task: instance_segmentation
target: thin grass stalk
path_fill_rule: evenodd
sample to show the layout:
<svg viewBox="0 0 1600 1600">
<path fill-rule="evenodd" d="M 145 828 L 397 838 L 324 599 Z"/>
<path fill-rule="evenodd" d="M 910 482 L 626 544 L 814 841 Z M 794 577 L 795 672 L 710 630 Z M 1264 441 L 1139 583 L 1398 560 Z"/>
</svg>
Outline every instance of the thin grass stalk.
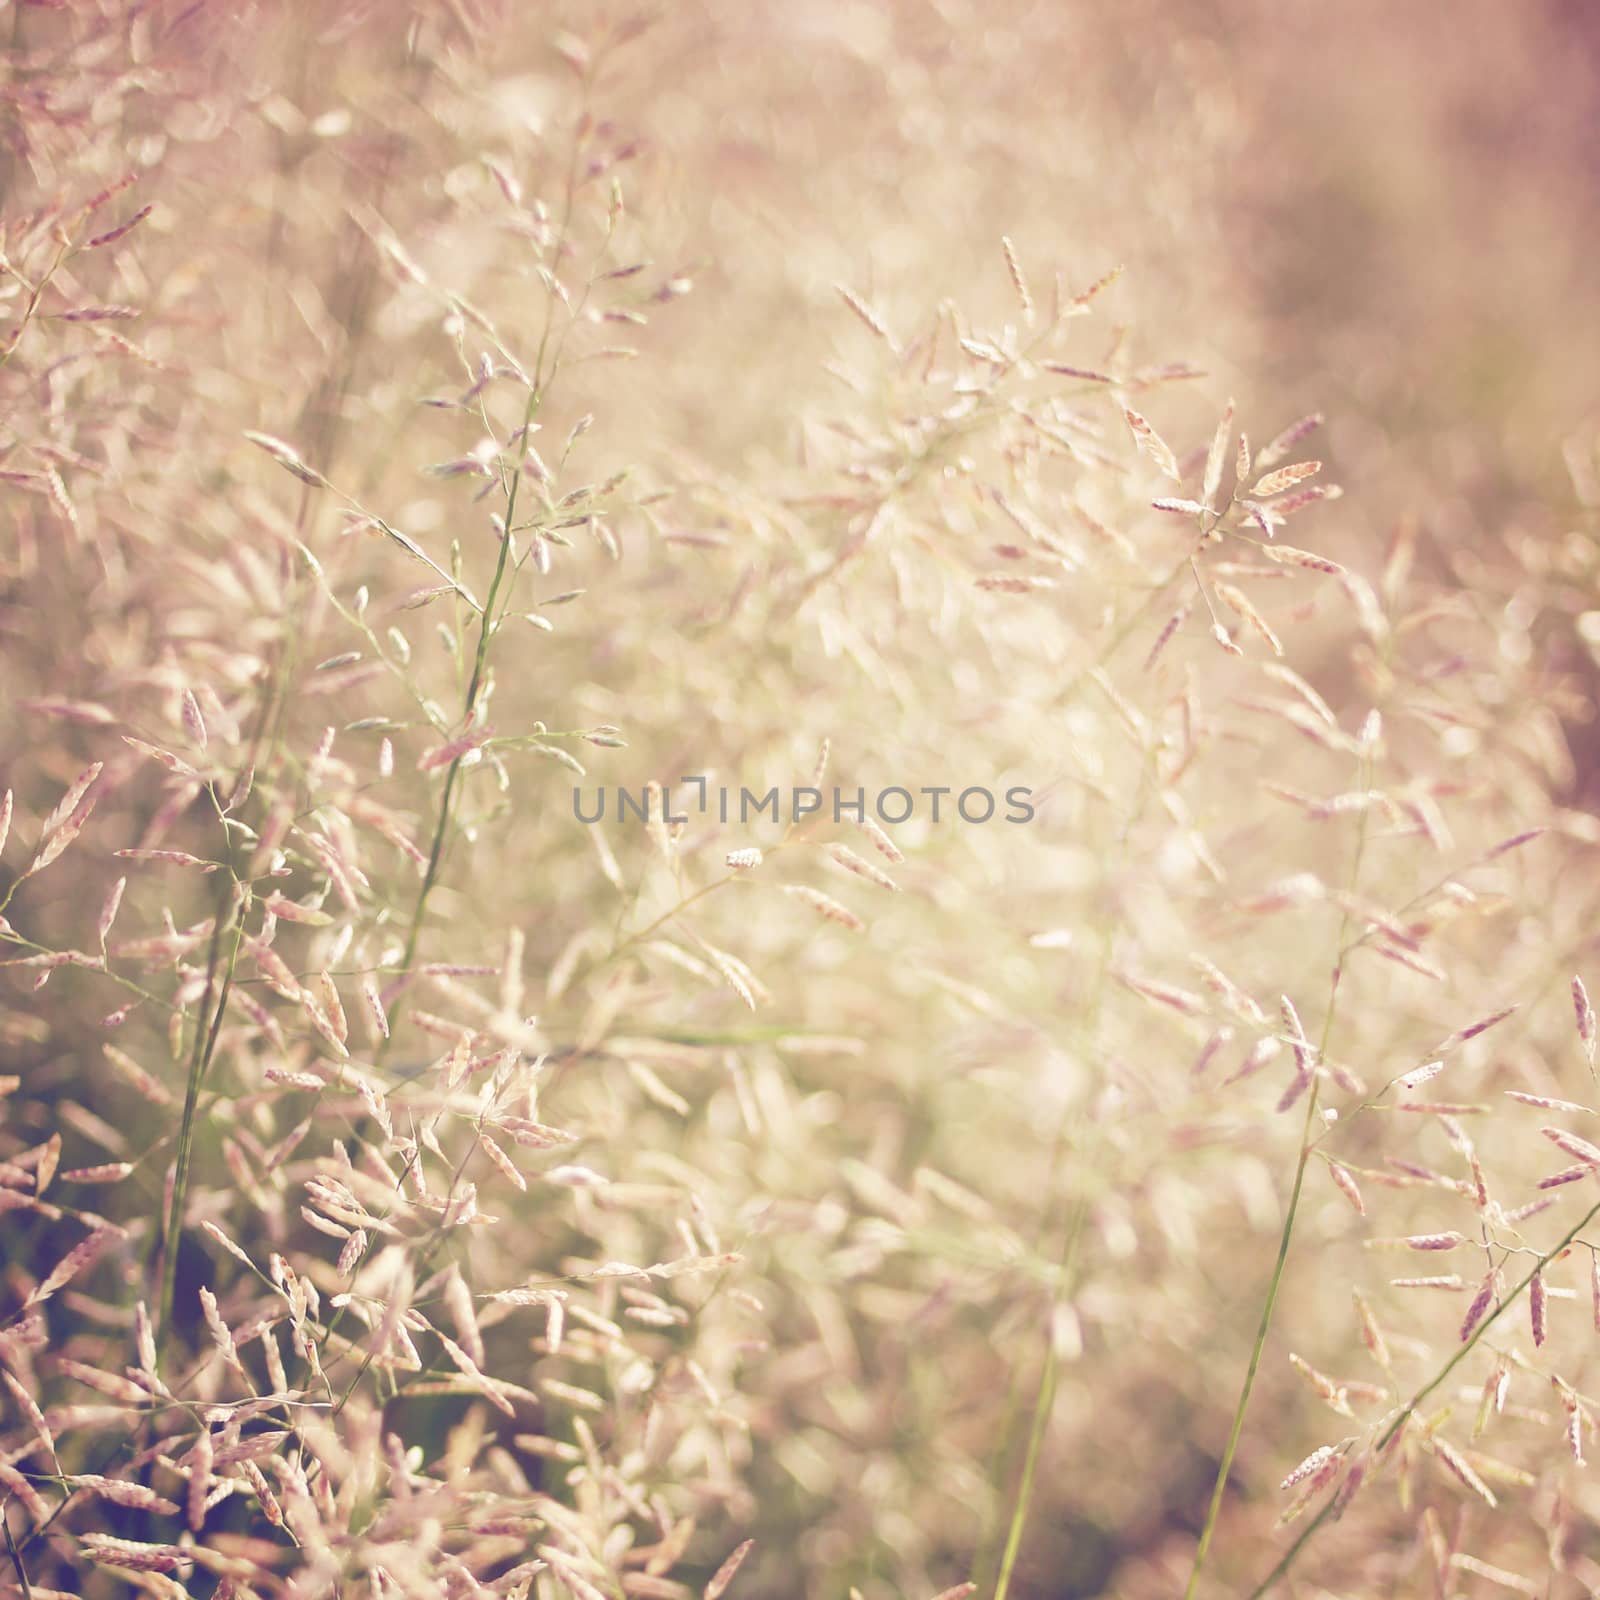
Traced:
<svg viewBox="0 0 1600 1600">
<path fill-rule="evenodd" d="M 1048 1338 L 1039 1388 L 1037 1392 L 1025 1461 L 994 1592 L 994 1600 L 1005 1600 L 1019 1552 L 1035 1486 L 1037 1470 L 1046 1428 L 1056 1393 L 1059 1364 L 1053 1340 Z"/>
<path fill-rule="evenodd" d="M 23 1600 L 33 1600 L 33 1592 L 25 1565 L 9 1525 L 9 1518 L 0 1514 L 0 1526 L 4 1527 L 7 1551 L 16 1574 Z"/>
<path fill-rule="evenodd" d="M 1085 1184 L 1071 1217 L 1059 1253 L 1060 1270 L 1051 1304 L 1051 1323 L 1047 1325 L 1043 1362 L 1023 1467 L 1001 1557 L 993 1600 L 1005 1600 L 1031 1506 L 1038 1462 L 1058 1380 L 1059 1361 L 1054 1336 L 1053 1315 L 1062 1298 L 1076 1261 L 1077 1252 L 1090 1206 L 1091 1189 Z M 1092 1031 L 1098 1022 L 1111 956 L 1111 938 L 1104 935 L 1094 988 L 1088 1003 L 1087 1030 Z M 1047 1196 L 1053 1189 L 1066 1143 L 1067 1121 L 1064 1115 L 1056 1135 L 1046 1187 Z M 1008 1403 L 999 1456 L 1001 1464 L 1009 1453 L 1010 1433 L 1019 1410 L 1015 1379 Z M 1048 1224 L 1048 1210 L 1039 1230 L 1042 1236 Z"/>
<path fill-rule="evenodd" d="M 402 974 L 409 973 L 414 962 L 428 900 L 437 882 L 452 813 L 456 787 L 465 755 L 454 758 L 447 775 L 424 875 L 413 910 L 401 967 Z M 474 662 L 464 701 L 464 715 L 471 714 L 481 687 L 493 625 L 495 607 L 509 563 L 511 535 L 522 476 L 520 467 L 513 473 L 508 493 L 505 520 L 506 531 L 500 545 L 496 566 L 482 613 Z M 535 386 L 525 410 L 523 428 L 525 435 L 537 412 L 542 391 Z M 375 1064 L 381 1067 L 389 1043 L 397 1030 L 399 997 L 388 1035 L 376 1054 Z"/>
<path fill-rule="evenodd" d="M 1286 1265 L 1312 1147 L 1312 1130 L 1318 1106 L 1320 1083 L 1314 1075 L 1309 1095 L 1296 1169 L 1275 1263 L 1225 1451 L 1219 1467 L 1191 1572 L 1184 1593 L 1184 1600 L 1193 1600 L 1220 1515 L 1221 1505 L 1271 1324 Z M 1348 909 L 1341 915 L 1327 1005 L 1318 1050 L 1318 1061 L 1325 1059 L 1335 1016 L 1345 942 L 1350 920 Z M 1352 891 L 1359 878 L 1360 866 L 1367 840 L 1370 812 L 1361 813 L 1356 846 L 1347 880 Z M 1362 756 L 1358 774 L 1363 784 L 1371 780 L 1371 753 Z"/>
<path fill-rule="evenodd" d="M 999 1429 L 999 1439 L 990 1459 L 988 1476 L 991 1482 L 1002 1483 L 1009 1481 L 1011 1474 L 1008 1469 L 1015 1429 L 1021 1412 L 1023 1394 L 1022 1369 L 1019 1363 L 1012 1370 Z M 997 1553 L 992 1545 L 997 1535 L 997 1517 L 987 1517 L 970 1575 L 980 1592 L 991 1589 L 997 1577 Z"/>
<path fill-rule="evenodd" d="M 197 1019 L 195 1042 L 187 1078 L 185 1100 L 179 1136 L 173 1192 L 162 1243 L 162 1272 L 156 1324 L 158 1344 L 169 1327 L 175 1284 L 179 1235 L 192 1159 L 194 1132 L 199 1095 L 216 1048 L 236 971 L 251 894 L 246 886 L 235 913 L 233 935 L 209 1027 L 205 1026 L 205 999 L 210 997 L 215 980 L 216 958 L 222 925 L 220 909 L 217 936 L 213 941 L 210 974 Z M 238 880 L 230 877 L 229 897 L 240 887 Z"/>
<path fill-rule="evenodd" d="M 1272 1322 L 1278 1294 L 1283 1279 L 1311 1149 L 1311 1132 L 1317 1107 L 1318 1087 L 1314 1082 L 1308 1101 L 1299 1158 L 1274 1266 L 1228 1440 L 1218 1471 L 1191 1573 L 1184 1592 L 1184 1600 L 1192 1600 L 1219 1519 L 1221 1503 L 1241 1435 L 1250 1398 Z"/>
<path fill-rule="evenodd" d="M 1076 1207 L 1061 1255 L 1061 1269 L 1050 1305 L 1051 1322 L 1047 1323 L 1043 1360 L 1026 1451 L 994 1588 L 994 1600 L 1005 1600 L 1029 1515 L 1046 1428 L 1054 1401 L 1059 1375 L 1059 1360 L 1054 1336 L 1053 1315 L 1070 1278 L 1090 1203 L 1089 1190 L 1085 1188 Z M 1008 1404 L 999 1458 L 1002 1462 L 1008 1453 L 1009 1434 L 1017 1416 L 1020 1397 L 1015 1380 Z"/>
</svg>

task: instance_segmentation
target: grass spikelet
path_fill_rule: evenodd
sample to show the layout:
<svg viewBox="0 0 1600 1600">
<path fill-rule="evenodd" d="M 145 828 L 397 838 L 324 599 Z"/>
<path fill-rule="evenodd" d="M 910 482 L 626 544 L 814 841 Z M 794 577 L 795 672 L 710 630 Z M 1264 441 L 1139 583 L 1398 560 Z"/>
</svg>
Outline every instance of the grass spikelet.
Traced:
<svg viewBox="0 0 1600 1600">
<path fill-rule="evenodd" d="M 1162 474 L 1175 483 L 1181 484 L 1182 478 L 1174 453 L 1145 417 L 1130 408 L 1123 407 L 1123 415 L 1141 453 L 1145 454 Z"/>
<path fill-rule="evenodd" d="M 1215 512 L 1216 496 L 1220 486 L 1229 446 L 1235 409 L 1234 403 L 1230 398 L 1218 423 L 1207 457 L 1203 475 L 1201 499 L 1206 510 Z"/>
<path fill-rule="evenodd" d="M 1358 1290 L 1353 1290 L 1352 1295 L 1361 1329 L 1363 1342 L 1376 1363 L 1386 1371 L 1390 1365 L 1390 1355 L 1380 1327 L 1368 1303 Z"/>
<path fill-rule="evenodd" d="M 0 1374 L 19 1409 L 42 1446 L 53 1462 L 57 1462 L 54 1437 L 43 1413 L 33 1398 L 9 1370 L 0 1367 Z M 12 1461 L 24 1458 L 13 1454 Z"/>
<path fill-rule="evenodd" d="M 898 892 L 899 886 L 894 880 L 843 844 L 834 844 L 827 847 L 827 854 L 830 860 L 841 869 L 856 876 L 863 878 L 881 888 Z"/>
<path fill-rule="evenodd" d="M 1024 319 L 1031 323 L 1034 318 L 1034 303 L 1014 246 L 1010 238 L 1002 235 L 1001 242 L 1008 273 Z"/>
<path fill-rule="evenodd" d="M 207 1286 L 201 1286 L 199 1296 L 206 1325 L 214 1342 L 228 1365 L 243 1373 L 233 1335 L 221 1317 L 215 1295 Z"/>
<path fill-rule="evenodd" d="M 1482 1578 L 1501 1587 L 1536 1600 L 1546 1592 L 1539 1584 L 1528 1578 L 1460 1551 L 1451 1553 L 1450 1564 L 1454 1569 Z"/>
<path fill-rule="evenodd" d="M 214 1451 L 211 1428 L 204 1424 L 200 1429 L 188 1458 L 190 1474 L 186 1504 L 188 1526 L 192 1533 L 200 1533 L 208 1507 L 208 1497 L 213 1484 Z"/>
<path fill-rule="evenodd" d="M 1152 644 L 1144 660 L 1143 669 L 1148 672 L 1154 665 L 1166 646 L 1187 620 L 1194 607 L 1194 601 L 1191 599 L 1178 608 L 1168 619 Z"/>
<path fill-rule="evenodd" d="M 873 844 L 875 848 L 893 864 L 904 863 L 905 857 L 882 827 L 871 817 L 863 817 L 856 820 L 856 824 Z"/>
<path fill-rule="evenodd" d="M 1463 1343 L 1469 1339 L 1497 1293 L 1496 1273 L 1491 1271 L 1485 1277 L 1476 1295 L 1470 1304 L 1462 1322 L 1459 1337 Z"/>
<path fill-rule="evenodd" d="M 1600 1171 L 1600 1147 L 1568 1131 L 1546 1125 L 1539 1131 L 1565 1152 L 1591 1170 Z"/>
<path fill-rule="evenodd" d="M 1314 412 L 1303 417 L 1291 424 L 1258 451 L 1255 466 L 1258 471 L 1271 467 L 1280 460 L 1297 444 L 1323 424 L 1324 418 L 1321 412 Z"/>
<path fill-rule="evenodd" d="M 1585 1057 L 1592 1073 L 1595 1067 L 1596 1043 L 1596 1030 L 1595 1015 L 1588 998 L 1586 990 L 1580 977 L 1574 976 L 1571 987 L 1578 1034 L 1585 1053 Z"/>
<path fill-rule="evenodd" d="M 1481 1498 L 1492 1509 L 1498 1505 L 1497 1498 L 1467 1460 L 1444 1439 L 1434 1435 L 1430 1442 L 1430 1449 L 1455 1477 Z"/>
<path fill-rule="evenodd" d="M 0 1483 L 34 1521 L 35 1527 L 43 1527 L 51 1518 L 50 1507 L 24 1474 L 8 1463 L 0 1462 Z M 37 1597 L 40 1591 L 34 1587 L 33 1594 Z"/>
<path fill-rule="evenodd" d="M 1344 1416 L 1353 1416 L 1344 1388 L 1296 1354 L 1290 1353 L 1289 1362 L 1325 1403 L 1337 1413 Z"/>
<path fill-rule="evenodd" d="M 1593 1174 L 1595 1169 L 1592 1163 L 1583 1162 L 1538 1180 L 1539 1189 L 1550 1189 L 1560 1187 L 1570 1183 L 1579 1181 Z"/>
<path fill-rule="evenodd" d="M 1261 547 L 1261 553 L 1267 560 L 1333 576 L 1342 576 L 1347 570 L 1339 563 L 1318 553 L 1275 542 Z"/>
<path fill-rule="evenodd" d="M 1224 1025 L 1213 1032 L 1197 1054 L 1190 1070 L 1190 1078 L 1197 1079 L 1205 1074 L 1217 1056 L 1234 1038 L 1234 1030 L 1230 1025 Z"/>
<path fill-rule="evenodd" d="M 1319 1473 L 1329 1462 L 1337 1459 L 1338 1453 L 1333 1446 L 1324 1445 L 1314 1451 L 1297 1465 L 1280 1483 L 1280 1490 L 1286 1490 Z"/>
<path fill-rule="evenodd" d="M 783 892 L 802 901 L 820 916 L 853 932 L 865 932 L 866 924 L 844 905 L 822 892 L 803 885 L 786 884 L 782 886 Z"/>
<path fill-rule="evenodd" d="M 1187 1016 L 1197 1016 L 1205 1013 L 1206 1005 L 1202 997 L 1176 986 L 1144 978 L 1120 969 L 1114 969 L 1111 975 L 1126 988 L 1148 1000 Z"/>
<path fill-rule="evenodd" d="M 703 1600 L 720 1600 L 728 1591 L 741 1567 L 754 1545 L 754 1540 L 747 1539 L 739 1544 L 722 1563 L 707 1584 L 703 1592 Z"/>
<path fill-rule="evenodd" d="M 1593 1109 L 1575 1102 L 1531 1094 L 1521 1091 L 1507 1090 L 1506 1096 L 1521 1103 L 1540 1108 L 1592 1115 L 1596 1114 Z"/>
<path fill-rule="evenodd" d="M 1357 1213 L 1364 1216 L 1366 1212 L 1366 1206 L 1359 1187 L 1354 1177 L 1346 1167 L 1331 1160 L 1328 1164 L 1329 1173 L 1335 1184 L 1349 1201 Z"/>
<path fill-rule="evenodd" d="M 848 307 L 869 330 L 893 350 L 897 349 L 895 341 L 886 324 L 868 304 L 851 290 L 842 284 L 836 284 L 835 289 Z"/>
<path fill-rule="evenodd" d="M 1023 594 L 1053 589 L 1056 581 L 1050 576 L 1004 573 L 982 575 L 974 580 L 976 588 L 988 591 L 1015 594 Z"/>
<path fill-rule="evenodd" d="M 1395 1081 L 1400 1088 L 1409 1092 L 1413 1091 L 1434 1078 L 1445 1068 L 1442 1060 L 1436 1060 L 1412 1069 L 1398 1076 Z"/>
<path fill-rule="evenodd" d="M 319 473 L 309 466 L 291 446 L 272 435 L 247 429 L 243 436 L 265 453 L 298 480 L 308 486 L 322 488 L 327 487 L 327 480 Z"/>
<path fill-rule="evenodd" d="M 1264 500 L 1279 494 L 1321 471 L 1322 463 L 1318 461 L 1308 461 L 1280 468 L 1263 476 L 1252 486 L 1251 493 L 1253 497 Z"/>
<path fill-rule="evenodd" d="M 1220 622 L 1215 622 L 1212 628 L 1212 636 L 1217 643 L 1227 654 L 1238 657 L 1242 657 L 1244 653 L 1242 649 L 1235 641 L 1233 637 Z"/>
<path fill-rule="evenodd" d="M 1283 644 L 1276 633 L 1261 615 L 1245 593 L 1233 584 L 1215 580 L 1212 587 L 1216 596 L 1242 617 L 1264 641 L 1276 656 L 1281 656 L 1284 652 Z"/>
<path fill-rule="evenodd" d="M 179 1509 L 176 1504 L 143 1485 L 94 1474 L 77 1474 L 65 1479 L 71 1488 L 85 1491 L 121 1506 L 168 1516 L 175 1515 Z"/>
<path fill-rule="evenodd" d="M 1548 830 L 1541 827 L 1524 831 L 1502 840 L 1486 853 L 1484 861 L 1491 861 L 1521 848 L 1525 845 L 1545 835 Z"/>
<path fill-rule="evenodd" d="M 1519 1008 L 1515 1004 L 1501 1009 L 1451 1034 L 1434 1047 L 1433 1054 L 1444 1055 L 1461 1044 L 1493 1028 L 1510 1016 Z"/>
<path fill-rule="evenodd" d="M 110 1224 L 104 1224 L 95 1228 L 61 1258 L 42 1280 L 29 1293 L 24 1302 L 24 1306 L 34 1306 L 49 1298 L 97 1259 L 118 1239 L 124 1236 L 122 1229 Z"/>
<path fill-rule="evenodd" d="M 1265 1026 L 1266 1015 L 1258 1003 L 1211 961 L 1203 955 L 1192 955 L 1191 960 L 1208 988 L 1219 996 L 1238 1020 L 1256 1026 Z"/>
</svg>

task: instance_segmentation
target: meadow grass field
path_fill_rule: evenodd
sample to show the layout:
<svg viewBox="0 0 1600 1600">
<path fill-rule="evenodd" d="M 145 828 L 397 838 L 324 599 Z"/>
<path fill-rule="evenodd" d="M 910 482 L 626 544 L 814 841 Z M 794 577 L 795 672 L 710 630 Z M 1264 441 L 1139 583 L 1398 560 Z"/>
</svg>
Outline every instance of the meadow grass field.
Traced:
<svg viewBox="0 0 1600 1600">
<path fill-rule="evenodd" d="M 626 9 L 506 0 L 0 2 L 0 1595 L 531 1600 L 1354 1600 L 1599 1594 L 1600 1068 L 1590 988 L 1600 983 L 1600 415 L 1594 391 L 1600 30 L 1583 4 L 1273 7 L 1256 0 L 807 0 Z"/>
</svg>

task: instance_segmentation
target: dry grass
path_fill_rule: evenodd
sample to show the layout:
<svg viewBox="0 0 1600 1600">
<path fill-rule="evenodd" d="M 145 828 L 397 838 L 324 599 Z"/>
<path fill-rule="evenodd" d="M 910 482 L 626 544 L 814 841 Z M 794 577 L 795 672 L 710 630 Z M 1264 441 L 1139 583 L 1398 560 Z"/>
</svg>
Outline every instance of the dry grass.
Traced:
<svg viewBox="0 0 1600 1600">
<path fill-rule="evenodd" d="M 11 8 L 0 122 L 0 665 L 0 1127 L 3 1593 L 251 1596 L 1032 1597 L 1353 1593 L 1589 1593 L 1596 1329 L 1595 820 L 1587 811 L 1599 469 L 1564 354 L 1511 427 L 1494 382 L 1423 404 L 1378 332 L 1356 395 L 1329 356 L 1338 332 L 1389 327 L 1330 292 L 1290 318 L 1236 274 L 1283 243 L 1293 175 L 1246 201 L 1238 166 L 1263 131 L 1266 73 L 1321 47 L 1364 61 L 1385 24 L 1357 7 L 1342 34 L 1261 32 L 1243 0 L 1203 23 L 1143 0 L 1111 31 L 1081 8 L 850 7 L 676 10 L 653 23 L 455 3 L 220 12 L 109 1 Z M 1537 79 L 1570 25 L 1554 7 L 1507 48 L 1507 82 Z M 1400 122 L 1445 125 L 1470 64 L 1454 57 Z M 1326 95 L 1278 137 L 1320 149 Z M 1581 59 L 1543 80 L 1579 104 Z"/>
</svg>

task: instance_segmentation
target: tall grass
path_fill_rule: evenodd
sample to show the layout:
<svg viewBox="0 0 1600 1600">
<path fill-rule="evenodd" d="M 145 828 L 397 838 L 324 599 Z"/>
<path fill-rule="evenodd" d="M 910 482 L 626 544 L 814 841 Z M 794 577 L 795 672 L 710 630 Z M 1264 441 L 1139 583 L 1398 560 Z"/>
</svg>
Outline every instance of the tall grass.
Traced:
<svg viewBox="0 0 1600 1600">
<path fill-rule="evenodd" d="M 1223 89 L 1210 37 L 1149 4 L 1142 46 L 1068 6 L 970 31 L 914 8 L 635 20 L 449 4 L 220 12 L 104 2 L 12 9 L 4 102 L 0 812 L 0 1351 L 6 1592 L 29 1594 L 994 1597 L 1268 1594 L 1286 1579 L 1338 1593 L 1578 1593 L 1600 1581 L 1585 1545 L 1596 1272 L 1592 819 L 1583 805 L 1599 469 L 1581 432 L 1565 449 L 1571 487 L 1519 503 L 1524 527 L 1473 545 L 1447 451 L 1385 457 L 1382 418 L 1291 406 L 1317 372 L 1254 381 L 1226 360 L 1280 325 L 1230 301 L 1229 185 L 1254 109 Z M 1026 119 L 1015 85 L 1069 57 L 1099 63 L 1080 99 Z M 1065 249 L 1036 200 L 1106 235 Z"/>
</svg>

